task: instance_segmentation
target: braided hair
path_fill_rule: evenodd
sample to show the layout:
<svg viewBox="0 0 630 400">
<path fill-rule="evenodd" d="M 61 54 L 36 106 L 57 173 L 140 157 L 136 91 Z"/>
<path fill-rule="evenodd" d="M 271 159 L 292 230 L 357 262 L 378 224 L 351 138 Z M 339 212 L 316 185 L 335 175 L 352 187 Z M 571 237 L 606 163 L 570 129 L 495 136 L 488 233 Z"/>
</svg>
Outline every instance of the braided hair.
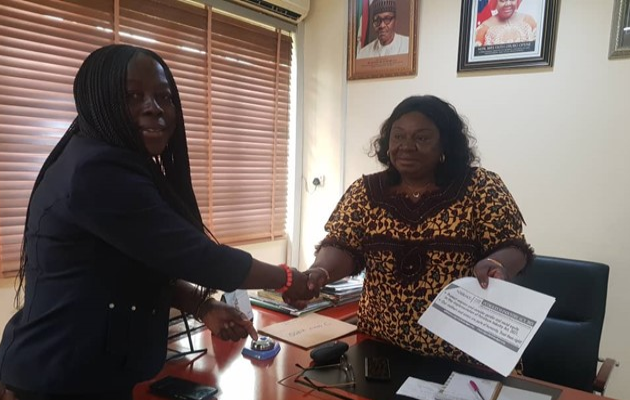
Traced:
<svg viewBox="0 0 630 400">
<path fill-rule="evenodd" d="M 62 153 L 74 134 L 106 142 L 110 145 L 135 151 L 144 155 L 154 181 L 161 195 L 179 214 L 198 229 L 212 235 L 203 223 L 192 185 L 190 167 L 181 101 L 173 75 L 163 59 L 156 53 L 147 49 L 126 45 L 109 45 L 93 51 L 84 61 L 75 77 L 73 91 L 77 112 L 77 116 L 45 161 L 36 179 L 29 201 L 29 209 L 34 194 L 46 172 Z M 153 157 L 147 151 L 128 110 L 126 101 L 127 69 L 131 60 L 141 54 L 147 55 L 159 63 L 163 68 L 171 90 L 172 99 L 176 112 L 176 125 L 174 133 L 161 155 Z M 23 288 L 27 261 L 26 248 L 26 231 L 28 224 L 28 213 L 27 213 L 22 244 L 16 298 L 16 307 L 20 307 L 20 295 Z M 202 295 L 206 295 L 209 291 L 203 288 Z"/>
</svg>

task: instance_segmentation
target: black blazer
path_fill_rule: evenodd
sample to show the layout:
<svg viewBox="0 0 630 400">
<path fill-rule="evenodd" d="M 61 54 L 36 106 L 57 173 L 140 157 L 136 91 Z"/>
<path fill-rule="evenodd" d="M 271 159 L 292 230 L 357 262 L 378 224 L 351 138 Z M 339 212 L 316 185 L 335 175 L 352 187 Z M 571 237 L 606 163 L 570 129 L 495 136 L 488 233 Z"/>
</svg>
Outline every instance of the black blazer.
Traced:
<svg viewBox="0 0 630 400">
<path fill-rule="evenodd" d="M 96 140 L 75 136 L 55 163 L 50 167 L 32 199 L 27 230 L 27 255 L 25 305 L 6 325 L 0 348 L 0 381 L 11 386 L 35 392 L 54 393 L 90 393 L 128 390 L 136 383 L 153 377 L 162 367 L 166 356 L 168 319 L 173 281 L 177 278 L 218 289 L 233 290 L 243 282 L 251 266 L 251 256 L 246 252 L 215 244 L 172 209 L 161 196 L 141 155 L 128 150 L 113 147 Z"/>
</svg>

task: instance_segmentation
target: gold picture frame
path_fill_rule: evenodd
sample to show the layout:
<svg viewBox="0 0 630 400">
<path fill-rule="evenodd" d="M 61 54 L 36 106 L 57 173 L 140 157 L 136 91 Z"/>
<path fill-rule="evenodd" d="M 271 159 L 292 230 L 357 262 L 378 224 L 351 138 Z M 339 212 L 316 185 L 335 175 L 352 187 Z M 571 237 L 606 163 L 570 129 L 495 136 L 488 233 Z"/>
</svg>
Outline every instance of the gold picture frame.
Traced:
<svg viewBox="0 0 630 400">
<path fill-rule="evenodd" d="M 349 0 L 348 25 L 348 62 L 347 79 L 352 80 L 404 76 L 415 76 L 417 72 L 417 39 L 418 25 L 417 20 L 418 0 Z"/>
</svg>

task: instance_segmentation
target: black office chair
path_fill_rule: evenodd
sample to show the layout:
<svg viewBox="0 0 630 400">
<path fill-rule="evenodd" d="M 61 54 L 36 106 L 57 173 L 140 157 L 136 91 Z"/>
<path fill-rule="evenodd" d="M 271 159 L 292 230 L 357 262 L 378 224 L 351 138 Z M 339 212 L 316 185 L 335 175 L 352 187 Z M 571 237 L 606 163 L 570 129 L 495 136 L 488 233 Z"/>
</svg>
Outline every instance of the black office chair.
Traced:
<svg viewBox="0 0 630 400">
<path fill-rule="evenodd" d="M 603 394 L 612 370 L 618 363 L 613 359 L 599 360 L 599 347 L 606 306 L 609 266 L 601 263 L 542 256 L 536 256 L 522 273 L 515 278 L 515 283 L 539 292 L 555 297 L 556 300 L 547 317 L 523 354 L 524 375 L 531 377 L 590 392 L 597 392 Z M 599 362 L 603 362 L 601 368 L 597 371 Z"/>
</svg>

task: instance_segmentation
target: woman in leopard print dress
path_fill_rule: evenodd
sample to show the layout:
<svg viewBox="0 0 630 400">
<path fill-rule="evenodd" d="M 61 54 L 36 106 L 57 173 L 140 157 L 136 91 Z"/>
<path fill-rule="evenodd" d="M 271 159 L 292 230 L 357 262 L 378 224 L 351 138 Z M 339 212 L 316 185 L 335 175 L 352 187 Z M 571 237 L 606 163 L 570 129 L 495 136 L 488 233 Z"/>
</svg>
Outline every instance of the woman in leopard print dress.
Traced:
<svg viewBox="0 0 630 400">
<path fill-rule="evenodd" d="M 474 362 L 468 356 L 418 324 L 418 319 L 444 287 L 458 278 L 476 276 L 483 288 L 487 286 L 489 277 L 508 280 L 519 272 L 533 254 L 522 233 L 523 218 L 514 200 L 498 175 L 473 165 L 476 161 L 467 127 L 453 106 L 433 96 L 409 97 L 399 104 L 382 126 L 380 134 L 372 144 L 373 153 L 385 167 L 383 171 L 361 177 L 352 184 L 337 205 L 325 227 L 328 234 L 318 247 L 316 260 L 308 271 L 310 284 L 316 289 L 330 281 L 365 271 L 365 282 L 358 313 L 358 327 L 361 331 L 423 355 L 438 356 L 462 362 Z M 301 301 L 285 299 L 299 306 Z"/>
</svg>

